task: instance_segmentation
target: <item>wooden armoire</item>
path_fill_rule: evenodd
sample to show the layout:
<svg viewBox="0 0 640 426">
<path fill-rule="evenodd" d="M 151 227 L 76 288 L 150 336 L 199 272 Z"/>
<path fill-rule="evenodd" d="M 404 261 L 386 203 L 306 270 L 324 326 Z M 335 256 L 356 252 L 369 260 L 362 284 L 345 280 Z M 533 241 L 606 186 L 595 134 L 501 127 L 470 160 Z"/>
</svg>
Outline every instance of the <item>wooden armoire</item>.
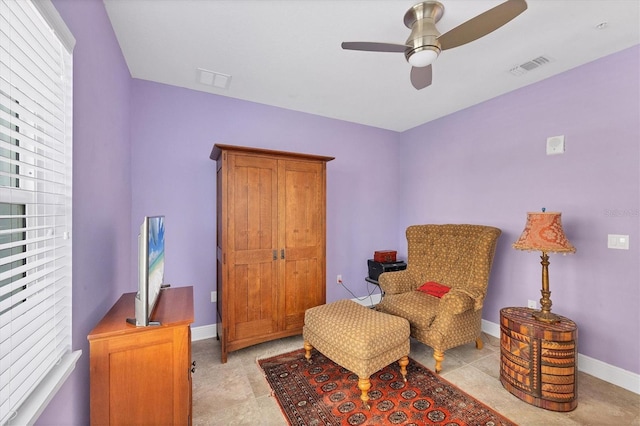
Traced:
<svg viewBox="0 0 640 426">
<path fill-rule="evenodd" d="M 221 360 L 225 364 L 228 353 L 255 344 L 301 333 L 306 309 L 325 303 L 326 297 L 325 243 L 326 227 L 326 165 L 333 157 L 320 156 L 227 145 L 215 144 L 210 157 L 216 161 L 217 193 L 217 336 L 221 343 Z"/>
</svg>

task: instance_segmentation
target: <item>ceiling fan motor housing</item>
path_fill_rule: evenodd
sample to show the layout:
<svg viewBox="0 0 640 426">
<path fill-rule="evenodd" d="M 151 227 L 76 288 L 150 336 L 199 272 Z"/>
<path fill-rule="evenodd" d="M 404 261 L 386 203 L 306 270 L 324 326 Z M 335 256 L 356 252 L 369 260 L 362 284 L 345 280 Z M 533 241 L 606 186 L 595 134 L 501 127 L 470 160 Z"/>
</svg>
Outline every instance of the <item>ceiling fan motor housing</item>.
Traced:
<svg viewBox="0 0 640 426">
<path fill-rule="evenodd" d="M 404 17 L 404 24 L 412 30 L 405 44 L 411 47 L 405 51 L 405 57 L 410 63 L 409 58 L 415 53 L 427 50 L 435 51 L 437 57 L 441 51 L 441 46 L 438 40 L 440 34 L 435 25 L 441 18 L 444 12 L 444 7 L 440 2 L 434 1 L 427 1 L 415 5 L 407 11 Z"/>
</svg>

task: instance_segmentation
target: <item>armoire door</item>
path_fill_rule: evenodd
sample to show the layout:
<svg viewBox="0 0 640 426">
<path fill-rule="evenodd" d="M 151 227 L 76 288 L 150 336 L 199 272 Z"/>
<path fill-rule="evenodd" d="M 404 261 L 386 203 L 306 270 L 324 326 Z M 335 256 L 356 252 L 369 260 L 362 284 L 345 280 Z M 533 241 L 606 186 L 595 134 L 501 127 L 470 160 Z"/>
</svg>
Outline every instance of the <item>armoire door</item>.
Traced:
<svg viewBox="0 0 640 426">
<path fill-rule="evenodd" d="M 280 262 L 279 300 L 282 325 L 281 330 L 301 329 L 304 323 L 304 314 L 306 309 L 325 303 L 326 290 L 325 275 L 325 163 L 289 160 L 279 160 L 279 194 L 278 198 L 279 214 L 279 247 L 284 248 L 284 262 Z"/>
<path fill-rule="evenodd" d="M 277 296 L 277 257 L 279 253 L 273 251 L 278 245 L 277 184 L 278 162 L 274 159 L 255 156 L 239 155 L 229 155 L 228 210 L 227 235 L 228 247 L 226 261 L 228 265 L 228 283 L 226 287 L 228 302 L 228 338 L 229 342 L 271 334 L 278 330 Z"/>
</svg>

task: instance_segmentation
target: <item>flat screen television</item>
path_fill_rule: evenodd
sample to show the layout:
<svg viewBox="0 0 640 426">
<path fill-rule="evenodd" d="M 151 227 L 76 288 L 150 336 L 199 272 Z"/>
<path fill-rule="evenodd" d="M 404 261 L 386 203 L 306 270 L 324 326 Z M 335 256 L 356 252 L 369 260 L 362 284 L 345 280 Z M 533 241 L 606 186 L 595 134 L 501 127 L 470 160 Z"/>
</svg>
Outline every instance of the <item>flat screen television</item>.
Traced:
<svg viewBox="0 0 640 426">
<path fill-rule="evenodd" d="M 128 322 L 138 326 L 161 325 L 150 320 L 164 283 L 165 241 L 164 216 L 146 216 L 141 224 L 138 239 L 138 289 L 135 299 L 135 318 L 127 319 Z"/>
</svg>

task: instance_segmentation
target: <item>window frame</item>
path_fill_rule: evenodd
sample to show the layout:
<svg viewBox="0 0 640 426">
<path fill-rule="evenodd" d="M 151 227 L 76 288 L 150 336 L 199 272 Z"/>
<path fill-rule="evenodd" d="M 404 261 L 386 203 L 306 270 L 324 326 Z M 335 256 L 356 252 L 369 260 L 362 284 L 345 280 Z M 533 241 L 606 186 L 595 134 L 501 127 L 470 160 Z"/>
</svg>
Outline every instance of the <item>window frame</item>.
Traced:
<svg viewBox="0 0 640 426">
<path fill-rule="evenodd" d="M 64 180 L 68 199 L 64 204 L 67 206 L 62 225 L 65 239 L 70 239 L 70 232 L 72 228 L 72 195 L 71 191 L 72 171 L 72 85 L 73 49 L 75 45 L 75 39 L 69 30 L 53 4 L 50 0 L 29 1 L 42 19 L 43 28 L 53 33 L 67 53 L 65 57 L 64 87 L 65 118 L 64 122 L 65 160 Z M 34 423 L 73 371 L 82 352 L 81 350 L 73 351 L 71 347 L 73 329 L 71 299 L 72 285 L 71 268 L 72 270 L 71 243 L 68 247 L 68 291 L 69 295 L 68 318 L 68 348 L 57 362 L 35 386 L 29 392 L 28 396 L 17 409 L 11 408 L 12 416 L 5 421 L 4 425 L 21 425 Z M 21 194 L 20 189 L 0 188 L 0 196 L 3 200 L 12 200 L 6 204 L 18 204 L 31 202 L 32 197 L 26 193 Z M 31 213 L 27 210 L 24 216 L 28 228 L 34 219 L 30 219 Z M 27 173 L 32 172 L 42 165 L 38 163 L 33 170 L 21 170 L 19 174 Z M 11 198 L 7 196 L 10 190 Z M 57 224 L 48 226 L 59 226 Z"/>
</svg>

